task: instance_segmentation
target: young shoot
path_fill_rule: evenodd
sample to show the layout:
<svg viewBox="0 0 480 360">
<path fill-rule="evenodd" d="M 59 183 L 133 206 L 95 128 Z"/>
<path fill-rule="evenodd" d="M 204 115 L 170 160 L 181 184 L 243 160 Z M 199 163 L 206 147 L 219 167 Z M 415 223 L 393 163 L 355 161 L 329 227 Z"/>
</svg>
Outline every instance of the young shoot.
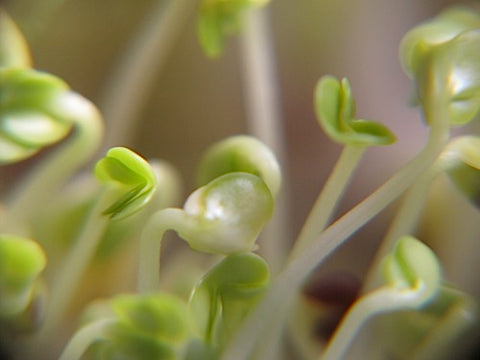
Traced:
<svg viewBox="0 0 480 360">
<path fill-rule="evenodd" d="M 317 83 L 314 94 L 314 104 L 318 123 L 328 136 L 334 141 L 344 145 L 344 149 L 333 171 L 327 181 L 305 223 L 292 251 L 290 259 L 294 259 L 323 231 L 334 211 L 337 204 L 361 158 L 367 146 L 382 145 L 389 145 L 395 141 L 395 137 L 384 125 L 368 120 L 355 119 L 355 102 L 349 81 L 345 78 L 340 81 L 331 76 L 324 76 Z"/>
<path fill-rule="evenodd" d="M 228 256 L 207 273 L 193 291 L 189 303 L 189 313 L 195 333 L 200 337 L 207 347 L 212 349 L 216 352 L 226 343 L 250 310 L 254 306 L 266 289 L 269 283 L 269 271 L 267 263 L 257 255 L 250 253 L 242 253 Z"/>
<path fill-rule="evenodd" d="M 41 247 L 35 241 L 11 235 L 3 234 L 0 237 L 0 323 L 21 313 L 29 306 L 34 295 L 35 284 L 46 265 L 46 257 Z"/>
<path fill-rule="evenodd" d="M 92 207 L 75 242 L 64 258 L 62 267 L 53 283 L 51 292 L 52 296 L 44 331 L 46 334 L 60 320 L 80 278 L 94 255 L 99 242 L 106 230 L 110 220 L 121 220 L 139 211 L 148 203 L 156 189 L 156 177 L 148 162 L 138 155 L 127 148 L 112 148 L 107 152 L 106 156 L 97 162 L 95 169 L 96 176 L 105 185 L 96 202 Z"/>
<path fill-rule="evenodd" d="M 123 359 L 160 359 L 173 360 L 181 358 L 185 341 L 188 335 L 188 324 L 186 316 L 186 305 L 180 300 L 170 295 L 164 294 L 150 294 L 146 295 L 120 295 L 111 300 L 112 315 L 98 319 L 86 324 L 77 331 L 65 348 L 59 360 L 80 360 L 83 354 L 89 350 L 95 344 L 92 355 L 97 355 L 106 360 Z"/>
<path fill-rule="evenodd" d="M 159 268 L 160 246 L 164 233 L 168 230 L 173 230 L 195 250 L 208 253 L 221 254 L 231 254 L 252 251 L 255 247 L 255 242 L 260 232 L 272 215 L 273 211 L 273 199 L 270 191 L 262 179 L 255 175 L 239 172 L 224 174 L 193 192 L 186 201 L 183 209 L 169 208 L 161 210 L 152 216 L 145 227 L 141 237 L 138 279 L 138 288 L 140 292 L 153 292 L 157 290 L 159 283 Z"/>
<path fill-rule="evenodd" d="M 320 359 L 327 360 L 341 359 L 357 333 L 366 321 L 375 315 L 409 309 L 419 309 L 434 298 L 439 291 L 441 280 L 441 269 L 435 255 L 429 248 L 415 238 L 406 236 L 401 238 L 392 253 L 384 257 L 383 272 L 386 283 L 383 287 L 360 298 L 346 314 L 322 355 Z"/>
</svg>

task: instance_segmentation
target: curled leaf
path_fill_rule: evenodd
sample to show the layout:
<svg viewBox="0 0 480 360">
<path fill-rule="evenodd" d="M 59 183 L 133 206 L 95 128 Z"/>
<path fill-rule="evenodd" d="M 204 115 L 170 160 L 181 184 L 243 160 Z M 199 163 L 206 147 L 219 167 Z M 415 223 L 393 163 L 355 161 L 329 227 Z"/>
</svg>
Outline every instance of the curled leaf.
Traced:
<svg viewBox="0 0 480 360">
<path fill-rule="evenodd" d="M 239 135 L 230 137 L 215 144 L 208 149 L 201 159 L 197 176 L 199 184 L 203 185 L 222 175 L 232 172 L 244 172 L 256 175 L 263 179 L 269 188 L 273 196 L 277 194 L 280 188 L 281 182 L 281 174 L 280 167 L 276 158 L 272 151 L 263 143 L 254 137 L 245 135 Z"/>
<path fill-rule="evenodd" d="M 18 27 L 6 12 L 5 10 L 0 7 L 0 67 L 31 67 L 31 59 L 28 45 L 23 35 Z"/>
<path fill-rule="evenodd" d="M 59 108 L 58 99 L 69 93 L 68 86 L 60 79 L 51 75 L 30 69 L 6 68 L 0 68 L 0 164 L 6 164 L 19 161 L 31 156 L 44 147 L 53 144 L 66 136 L 70 131 L 72 124 L 65 116 L 65 112 Z"/>
<path fill-rule="evenodd" d="M 104 158 L 98 161 L 95 167 L 95 174 L 99 180 L 112 186 L 118 193 L 118 199 L 103 212 L 105 214 L 117 219 L 126 217 L 140 210 L 146 205 L 153 195 L 156 189 L 157 183 L 155 174 L 147 161 L 129 149 L 121 147 L 117 147 L 109 150 Z"/>
<path fill-rule="evenodd" d="M 322 128 L 331 139 L 339 143 L 346 145 L 364 146 L 381 145 L 389 145 L 395 141 L 395 136 L 384 126 L 378 123 L 372 121 L 359 119 L 354 119 L 355 113 L 355 104 L 350 85 L 347 79 L 343 78 L 341 82 L 331 76 L 324 76 L 318 82 L 315 90 L 314 99 L 317 120 Z"/>
<path fill-rule="evenodd" d="M 270 0 L 203 0 L 200 6 L 197 25 L 197 32 L 200 43 L 203 49 L 208 56 L 213 58 L 219 56 L 222 52 L 224 46 L 225 38 L 230 35 L 236 32 L 240 29 L 243 14 L 247 10 L 265 5 Z"/>
<path fill-rule="evenodd" d="M 33 283 L 46 266 L 46 257 L 40 246 L 34 241 L 16 236 L 4 234 L 0 236 L 0 317 L 18 314 L 26 308 L 30 302 L 33 288 Z"/>
<path fill-rule="evenodd" d="M 439 291 L 441 283 L 441 270 L 440 265 L 433 251 L 421 242 L 414 238 L 409 236 L 404 236 L 398 242 L 392 253 L 386 256 L 384 263 L 384 277 L 389 284 L 398 288 L 415 288 L 422 292 L 425 299 L 430 298 Z"/>
<path fill-rule="evenodd" d="M 223 340 L 234 332 L 236 328 L 268 287 L 270 277 L 268 265 L 261 257 L 251 253 L 229 255 L 207 273 L 192 293 L 189 303 L 189 311 L 195 328 L 199 336 L 208 342 L 216 343 L 213 337 L 223 337 Z"/>
<path fill-rule="evenodd" d="M 237 172 L 223 175 L 201 187 L 191 194 L 184 205 L 184 216 L 182 225 L 175 229 L 184 240 L 194 249 L 205 252 L 227 254 L 251 251 L 255 244 L 256 238 L 273 213 L 273 198 L 266 184 L 257 176 L 246 173 Z"/>
<path fill-rule="evenodd" d="M 415 80 L 417 96 L 420 102 L 423 103 L 427 94 L 439 93 L 448 102 L 449 122 L 453 125 L 461 125 L 469 122 L 476 116 L 480 108 L 480 54 L 480 16 L 475 12 L 465 8 L 452 8 L 441 13 L 433 19 L 411 30 L 403 39 L 400 49 L 402 63 L 407 73 Z"/>
</svg>

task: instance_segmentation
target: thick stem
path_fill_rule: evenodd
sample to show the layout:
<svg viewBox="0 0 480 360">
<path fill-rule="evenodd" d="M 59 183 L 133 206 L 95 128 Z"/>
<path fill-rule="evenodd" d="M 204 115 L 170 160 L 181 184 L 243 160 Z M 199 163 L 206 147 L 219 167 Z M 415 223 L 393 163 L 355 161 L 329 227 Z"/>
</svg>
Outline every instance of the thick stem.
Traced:
<svg viewBox="0 0 480 360">
<path fill-rule="evenodd" d="M 290 257 L 290 261 L 294 260 L 307 247 L 312 244 L 314 240 L 318 237 L 325 228 L 331 217 L 341 196 L 349 182 L 353 173 L 357 167 L 365 149 L 364 147 L 350 146 L 346 146 L 342 153 L 319 196 L 310 212 L 291 253 Z"/>
<path fill-rule="evenodd" d="M 115 318 L 108 318 L 99 320 L 85 326 L 77 331 L 65 348 L 58 360 L 80 360 L 85 351 L 96 341 L 103 339 L 108 338 L 110 329 L 117 321 Z"/>
<path fill-rule="evenodd" d="M 59 270 L 56 277 L 53 282 L 50 295 L 50 299 L 44 324 L 38 335 L 40 339 L 44 336 L 49 336 L 50 332 L 58 325 L 64 315 L 68 305 L 84 272 L 94 255 L 100 240 L 106 229 L 110 219 L 102 213 L 112 200 L 107 190 L 100 197 L 91 210 L 73 246 L 64 258 L 63 264 Z"/>
<path fill-rule="evenodd" d="M 103 125 L 100 114 L 94 105 L 75 93 L 69 93 L 59 99 L 56 110 L 60 113 L 64 112 L 67 121 L 73 121 L 74 129 L 70 139 L 50 156 L 39 164 L 13 194 L 7 205 L 7 213 L 2 222 L 3 231 L 23 232 L 26 225 L 37 212 L 51 199 L 53 194 L 58 191 L 65 181 L 70 177 L 94 155 L 101 141 L 103 133 Z"/>
<path fill-rule="evenodd" d="M 273 42 L 269 27 L 268 8 L 252 9 L 246 14 L 241 39 L 244 91 L 244 95 L 247 111 L 247 125 L 249 132 L 270 147 L 277 156 L 282 166 L 286 167 L 284 132 L 280 112 L 278 86 L 276 79 L 276 65 L 273 46 Z M 277 198 L 274 217 L 263 233 L 261 245 L 262 250 L 274 273 L 279 271 L 286 257 L 289 244 L 288 233 L 287 193 L 285 189 L 279 193 Z M 284 176 L 283 183 L 289 182 Z"/>
<path fill-rule="evenodd" d="M 140 241 L 138 272 L 137 283 L 137 289 L 139 293 L 150 293 L 158 291 L 160 280 L 160 266 L 161 242 L 166 231 L 170 229 L 178 229 L 182 227 L 184 213 L 182 209 L 169 208 L 158 211 L 148 221 L 142 233 Z"/>
<path fill-rule="evenodd" d="M 187 20 L 195 10 L 198 0 L 156 0 L 155 7 L 147 14 L 143 25 L 135 36 L 126 53 L 110 76 L 105 86 L 100 106 L 107 122 L 108 130 L 103 149 L 107 149 L 118 144 L 130 144 L 136 133 L 135 128 L 138 128 L 138 116 L 146 102 L 158 76 L 161 71 Z"/>
</svg>

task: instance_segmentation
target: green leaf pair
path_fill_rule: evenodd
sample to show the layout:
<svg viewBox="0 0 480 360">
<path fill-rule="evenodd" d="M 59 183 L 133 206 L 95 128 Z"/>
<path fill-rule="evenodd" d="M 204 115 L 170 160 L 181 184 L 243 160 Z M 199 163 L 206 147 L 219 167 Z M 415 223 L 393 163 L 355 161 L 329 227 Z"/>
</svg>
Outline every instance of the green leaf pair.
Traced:
<svg viewBox="0 0 480 360">
<path fill-rule="evenodd" d="M 34 241 L 16 236 L 4 234 L 0 236 L 0 318 L 15 316 L 24 310 L 29 304 L 31 300 L 33 285 L 35 281 L 46 266 L 46 257 L 40 246 Z"/>
<path fill-rule="evenodd" d="M 66 83 L 54 76 L 36 70 L 15 68 L 0 68 L 0 164 L 6 164 L 19 161 L 31 156 L 44 147 L 54 143 L 65 137 L 70 131 L 72 124 L 66 116 L 65 112 L 58 99 L 70 92 Z"/>
<path fill-rule="evenodd" d="M 345 77 L 340 81 L 331 76 L 324 76 L 318 82 L 315 90 L 314 101 L 317 120 L 322 128 L 331 139 L 343 145 L 363 146 L 382 145 L 389 145 L 395 141 L 395 136 L 384 126 L 378 123 L 372 121 L 359 119 L 354 119 L 355 113 L 355 103 L 349 82 Z"/>
<path fill-rule="evenodd" d="M 203 0 L 200 6 L 200 10 L 198 16 L 197 31 L 200 42 L 206 54 L 210 57 L 218 57 L 222 52 L 224 45 L 225 38 L 229 35 L 239 30 L 241 24 L 242 16 L 246 10 L 262 6 L 266 4 L 270 0 Z"/>
<path fill-rule="evenodd" d="M 424 103 L 427 96 L 434 93 L 448 101 L 449 121 L 451 125 L 462 125 L 472 120 L 477 114 L 480 108 L 480 17 L 478 13 L 466 8 L 451 8 L 441 13 L 433 19 L 413 29 L 404 36 L 400 48 L 401 60 L 406 72 L 416 81 L 417 93 L 420 102 Z"/>
<path fill-rule="evenodd" d="M 262 295 L 268 286 L 270 277 L 267 263 L 260 257 L 251 253 L 229 255 L 207 273 L 192 293 L 189 303 L 189 313 L 197 335 L 208 344 L 214 347 L 224 344 L 235 331 L 245 317 Z"/>
<path fill-rule="evenodd" d="M 97 162 L 95 169 L 95 174 L 99 180 L 110 185 L 114 191 L 119 193 L 120 197 L 110 206 L 103 213 L 117 219 L 124 218 L 138 211 L 145 206 L 154 194 L 157 185 L 157 181 L 154 173 L 147 161 L 129 149 L 121 147 L 117 147 L 109 150 L 104 158 Z"/>
<path fill-rule="evenodd" d="M 426 300 L 431 299 L 439 290 L 442 278 L 440 265 L 435 255 L 431 249 L 413 237 L 405 236 L 400 239 L 392 252 L 385 257 L 383 265 L 384 276 L 387 283 L 399 289 L 405 288 L 418 290 L 422 297 Z"/>
</svg>

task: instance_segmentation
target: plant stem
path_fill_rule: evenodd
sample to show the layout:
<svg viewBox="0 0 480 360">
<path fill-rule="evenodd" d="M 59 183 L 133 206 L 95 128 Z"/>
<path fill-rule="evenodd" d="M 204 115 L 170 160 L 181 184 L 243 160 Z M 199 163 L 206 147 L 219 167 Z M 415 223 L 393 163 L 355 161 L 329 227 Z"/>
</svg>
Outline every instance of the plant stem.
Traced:
<svg viewBox="0 0 480 360">
<path fill-rule="evenodd" d="M 39 164 L 13 194 L 7 204 L 7 213 L 1 224 L 3 231 L 21 233 L 25 231 L 25 227 L 31 219 L 63 184 L 72 175 L 94 155 L 100 143 L 103 133 L 103 126 L 100 114 L 93 104 L 74 93 L 69 93 L 58 101 L 58 111 L 67 113 L 66 119 L 73 122 L 74 129 L 70 139 L 50 156 Z"/>
<path fill-rule="evenodd" d="M 157 79 L 189 16 L 195 10 L 198 0 L 157 0 L 154 8 L 147 14 L 143 25 L 135 36 L 125 54 L 117 65 L 107 81 L 101 99 L 101 108 L 107 122 L 108 130 L 104 144 L 105 150 L 118 144 L 130 145 L 138 127 L 137 117 L 145 103 Z"/>
<path fill-rule="evenodd" d="M 308 216 L 306 221 L 295 243 L 289 258 L 292 262 L 305 248 L 312 244 L 314 240 L 318 237 L 325 228 L 331 217 L 341 196 L 343 193 L 365 150 L 365 147 L 352 146 L 348 145 L 343 150 L 341 155 Z"/>
<path fill-rule="evenodd" d="M 108 190 L 105 190 L 93 207 L 85 221 L 82 229 L 77 238 L 73 246 L 64 258 L 63 264 L 59 270 L 57 276 L 54 280 L 51 289 L 50 299 L 44 324 L 38 335 L 39 339 L 50 335 L 50 333 L 58 324 L 61 320 L 85 270 L 92 258 L 97 248 L 98 243 L 105 231 L 110 220 L 107 216 L 103 215 L 103 211 L 111 202 L 111 196 Z"/>
<path fill-rule="evenodd" d="M 270 147 L 277 156 L 284 168 L 286 164 L 284 133 L 280 112 L 278 86 L 276 79 L 276 65 L 272 38 L 269 28 L 268 7 L 260 9 L 253 9 L 247 12 L 241 36 L 241 49 L 243 69 L 244 90 L 247 112 L 247 125 L 249 132 Z M 262 244 L 262 250 L 271 267 L 273 273 L 278 272 L 286 258 L 288 246 L 288 213 L 287 194 L 285 185 L 277 197 L 274 217 L 263 233 Z M 284 173 L 283 183 L 288 182 Z"/>
<path fill-rule="evenodd" d="M 114 318 L 105 318 L 107 319 L 98 320 L 79 329 L 70 340 L 60 356 L 59 360 L 79 360 L 91 344 L 92 345 L 95 341 L 107 338 L 111 327 L 118 321 Z"/>
<path fill-rule="evenodd" d="M 355 336 L 365 322 L 374 315 L 401 310 L 411 309 L 415 309 L 423 303 L 424 299 L 419 293 L 422 289 L 405 289 L 401 290 L 394 288 L 383 288 L 368 294 L 358 300 L 344 317 L 342 321 L 338 327 L 324 352 L 320 355 L 319 360 L 333 360 L 342 359 L 352 342 Z"/>
<path fill-rule="evenodd" d="M 148 221 L 142 233 L 140 241 L 139 260 L 138 268 L 137 289 L 139 293 L 149 293 L 158 291 L 160 280 L 160 266 L 161 244 L 164 234 L 167 230 L 181 228 L 184 215 L 182 209 L 168 208 L 156 212 Z"/>
<path fill-rule="evenodd" d="M 266 331 L 272 319 L 281 316 L 285 318 L 291 304 L 303 282 L 313 269 L 325 259 L 350 236 L 369 221 L 403 193 L 435 160 L 447 142 L 449 134 L 449 125 L 445 107 L 441 101 L 438 108 L 430 107 L 430 112 L 425 114 L 431 121 L 431 131 L 427 144 L 421 152 L 383 185 L 373 193 L 335 222 L 322 233 L 313 244 L 307 247 L 278 277 L 264 298 L 246 320 L 236 337 L 223 354 L 223 359 L 234 360 L 243 359 L 245 355 L 251 352 L 260 336 Z"/>
</svg>

